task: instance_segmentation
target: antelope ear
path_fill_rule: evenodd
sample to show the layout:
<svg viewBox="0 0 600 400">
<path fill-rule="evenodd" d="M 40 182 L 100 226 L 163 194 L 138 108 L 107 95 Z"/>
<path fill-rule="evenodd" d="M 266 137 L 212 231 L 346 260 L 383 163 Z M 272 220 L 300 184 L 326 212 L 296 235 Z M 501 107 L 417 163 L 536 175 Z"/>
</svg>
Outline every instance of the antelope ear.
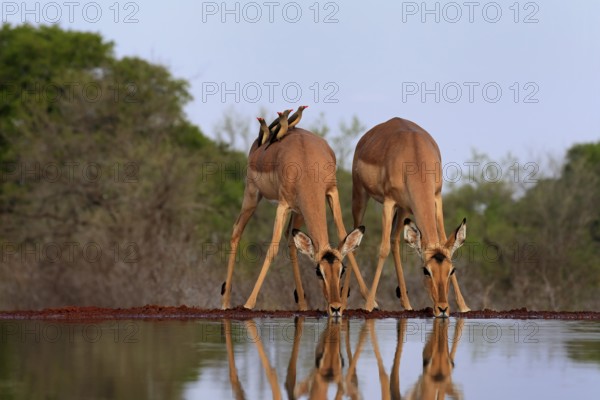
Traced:
<svg viewBox="0 0 600 400">
<path fill-rule="evenodd" d="M 451 237 L 447 241 L 445 246 L 450 252 L 451 258 L 453 254 L 458 248 L 462 246 L 466 239 L 466 218 L 464 218 L 462 222 Z"/>
<path fill-rule="evenodd" d="M 340 251 L 342 258 L 346 256 L 349 253 L 355 250 L 359 246 L 364 234 L 365 230 L 365 226 L 360 226 L 351 232 L 350 232 L 338 247 L 339 252 Z"/>
<path fill-rule="evenodd" d="M 416 250 L 420 257 L 422 255 L 421 242 L 421 233 L 415 223 L 408 218 L 404 219 L 404 238 L 408 245 Z"/>
<path fill-rule="evenodd" d="M 299 230 L 293 228 L 292 234 L 296 248 L 302 253 L 306 255 L 312 259 L 310 260 L 314 260 L 314 247 L 312 241 L 310 237 Z"/>
</svg>

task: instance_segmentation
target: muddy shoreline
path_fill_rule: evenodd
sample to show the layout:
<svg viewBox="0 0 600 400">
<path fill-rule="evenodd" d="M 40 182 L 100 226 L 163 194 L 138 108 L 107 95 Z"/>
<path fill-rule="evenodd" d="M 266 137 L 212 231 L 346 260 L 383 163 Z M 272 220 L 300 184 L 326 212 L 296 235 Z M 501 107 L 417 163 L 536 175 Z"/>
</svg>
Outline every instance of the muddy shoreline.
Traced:
<svg viewBox="0 0 600 400">
<path fill-rule="evenodd" d="M 182 320 L 205 319 L 233 319 L 240 320 L 256 318 L 289 318 L 297 316 L 314 317 L 326 317 L 325 311 L 316 310 L 302 311 L 272 310 L 247 310 L 241 307 L 226 310 L 214 309 L 205 309 L 183 306 L 169 306 L 147 305 L 142 307 L 122 308 L 80 307 L 72 307 L 52 308 L 40 310 L 28 310 L 0 311 L 0 320 L 41 320 L 64 321 L 109 320 L 135 319 L 146 320 Z M 505 311 L 482 310 L 465 313 L 452 313 L 453 317 L 462 317 L 470 319 L 525 319 L 588 320 L 600 320 L 600 312 L 581 311 L 573 312 L 533 311 L 523 308 Z M 364 319 L 399 318 L 431 318 L 431 308 L 416 311 L 396 311 L 376 310 L 370 313 L 360 309 L 349 309 L 344 313 L 344 317 Z"/>
</svg>

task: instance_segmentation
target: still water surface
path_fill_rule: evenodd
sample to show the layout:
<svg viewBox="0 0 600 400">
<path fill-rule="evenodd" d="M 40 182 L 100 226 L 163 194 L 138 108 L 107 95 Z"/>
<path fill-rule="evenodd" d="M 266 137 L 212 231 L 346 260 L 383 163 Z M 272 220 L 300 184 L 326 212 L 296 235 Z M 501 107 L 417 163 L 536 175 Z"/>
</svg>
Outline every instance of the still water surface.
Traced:
<svg viewBox="0 0 600 400">
<path fill-rule="evenodd" d="M 32 321 L 0 321 L 0 399 L 215 399 L 238 398 L 257 399 L 280 398 L 403 398 L 414 399 L 455 398 L 476 399 L 595 398 L 600 377 L 600 322 L 523 320 L 435 320 L 431 319 L 385 320 L 355 320 L 333 323 L 325 319 L 298 318 L 294 319 L 259 319 L 244 321 L 117 321 L 101 323 L 73 324 Z"/>
</svg>

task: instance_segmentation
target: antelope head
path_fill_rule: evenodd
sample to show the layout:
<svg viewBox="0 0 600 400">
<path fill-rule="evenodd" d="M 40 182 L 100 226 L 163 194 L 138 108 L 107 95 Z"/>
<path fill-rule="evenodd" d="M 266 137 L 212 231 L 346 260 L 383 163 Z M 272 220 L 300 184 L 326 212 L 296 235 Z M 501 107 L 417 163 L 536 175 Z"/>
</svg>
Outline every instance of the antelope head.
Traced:
<svg viewBox="0 0 600 400">
<path fill-rule="evenodd" d="M 433 304 L 433 313 L 435 317 L 450 317 L 450 311 L 448 298 L 450 278 L 456 272 L 452 262 L 452 257 L 454 253 L 464 242 L 466 238 L 466 219 L 464 219 L 460 225 L 450 237 L 445 244 L 422 244 L 420 231 L 414 222 L 407 218 L 404 222 L 404 237 L 409 246 L 415 249 L 419 255 L 422 261 L 422 267 L 424 275 L 424 284 L 428 291 Z"/>
<path fill-rule="evenodd" d="M 364 226 L 360 226 L 348 234 L 344 240 L 339 245 L 337 249 L 327 246 L 326 248 L 316 252 L 311 238 L 307 235 L 298 230 L 294 229 L 292 233 L 295 244 L 298 250 L 309 257 L 312 261 L 316 262 L 316 275 L 322 282 L 322 287 L 324 295 L 328 303 L 327 309 L 329 316 L 337 317 L 341 317 L 342 313 L 341 290 L 341 280 L 346 268 L 342 261 L 346 255 L 356 249 L 359 245 L 361 241 L 365 230 Z"/>
</svg>

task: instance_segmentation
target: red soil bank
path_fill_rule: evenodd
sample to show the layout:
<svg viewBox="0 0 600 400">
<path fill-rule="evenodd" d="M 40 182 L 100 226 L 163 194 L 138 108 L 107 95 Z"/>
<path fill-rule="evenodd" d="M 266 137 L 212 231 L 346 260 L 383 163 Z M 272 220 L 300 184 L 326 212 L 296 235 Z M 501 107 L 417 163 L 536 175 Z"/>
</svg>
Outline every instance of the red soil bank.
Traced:
<svg viewBox="0 0 600 400">
<path fill-rule="evenodd" d="M 38 310 L 0 311 L 0 320 L 16 320 L 14 319 L 69 321 L 131 319 L 163 320 L 168 319 L 184 320 L 191 319 L 217 319 L 286 318 L 297 316 L 316 317 L 326 317 L 326 312 L 317 310 L 306 311 L 262 310 L 247 310 L 240 307 L 228 310 L 212 309 L 202 309 L 184 306 L 175 307 L 171 306 L 146 305 L 142 307 L 124 308 L 74 307 L 68 307 Z M 482 310 L 465 313 L 453 313 L 452 316 L 473 319 L 549 319 L 572 320 L 600 320 L 600 312 L 566 312 L 532 311 L 523 308 L 507 311 Z M 419 311 L 391 311 L 377 310 L 370 313 L 360 309 L 356 310 L 350 309 L 345 311 L 344 316 L 351 318 L 430 318 L 432 315 L 430 307 Z"/>
</svg>

